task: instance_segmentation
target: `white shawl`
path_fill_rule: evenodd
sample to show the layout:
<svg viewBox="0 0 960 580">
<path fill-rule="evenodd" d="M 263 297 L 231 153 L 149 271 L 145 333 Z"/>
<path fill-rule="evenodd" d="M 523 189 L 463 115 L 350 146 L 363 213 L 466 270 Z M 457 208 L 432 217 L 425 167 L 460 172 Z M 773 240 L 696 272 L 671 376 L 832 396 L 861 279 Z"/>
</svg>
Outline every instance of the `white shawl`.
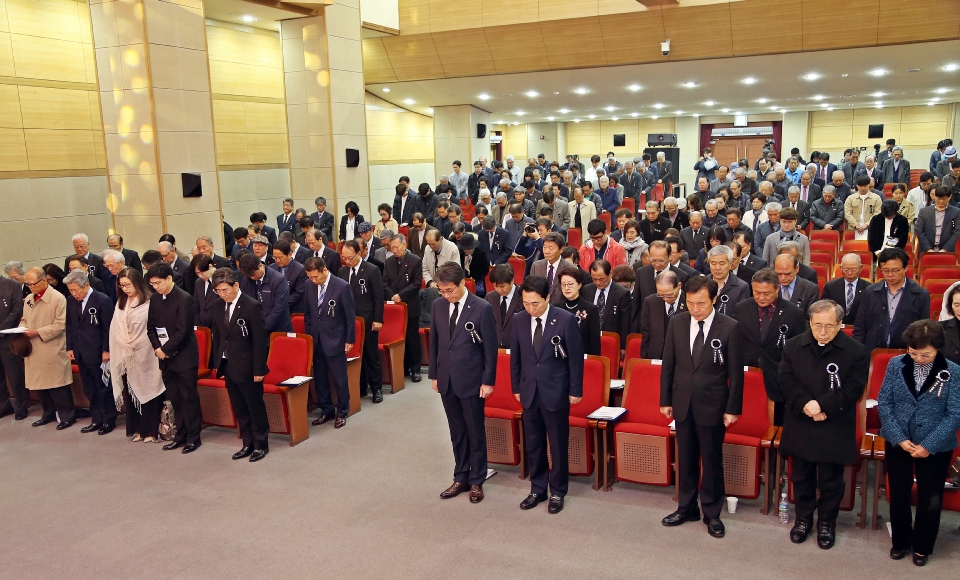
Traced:
<svg viewBox="0 0 960 580">
<path fill-rule="evenodd" d="M 110 330 L 111 374 L 113 378 L 113 393 L 118 410 L 122 407 L 123 401 L 122 394 L 124 386 L 123 378 L 125 377 L 131 400 L 139 413 L 141 404 L 152 400 L 165 391 L 158 359 L 147 335 L 147 323 L 149 303 L 137 304 L 135 298 L 128 301 L 125 309 L 117 309 L 113 317 Z"/>
</svg>

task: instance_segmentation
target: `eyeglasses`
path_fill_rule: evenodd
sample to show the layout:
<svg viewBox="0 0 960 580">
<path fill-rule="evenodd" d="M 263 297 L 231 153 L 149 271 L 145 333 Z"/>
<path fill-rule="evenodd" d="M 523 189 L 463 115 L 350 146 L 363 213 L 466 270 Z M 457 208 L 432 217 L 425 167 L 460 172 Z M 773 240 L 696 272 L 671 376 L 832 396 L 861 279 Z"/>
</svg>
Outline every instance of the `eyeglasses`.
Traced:
<svg viewBox="0 0 960 580">
<path fill-rule="evenodd" d="M 156 288 L 158 288 L 164 284 L 165 280 L 151 280 L 149 283 L 151 287 Z"/>
<path fill-rule="evenodd" d="M 819 333 L 822 332 L 831 332 L 835 331 L 839 326 L 835 324 L 812 324 L 811 327 L 814 331 Z"/>
<path fill-rule="evenodd" d="M 881 273 L 886 277 L 887 276 L 899 274 L 899 273 L 904 271 L 904 269 L 902 268 L 898 268 L 894 269 L 881 269 Z"/>
<path fill-rule="evenodd" d="M 227 288 L 219 289 L 221 288 L 216 288 L 213 290 L 216 294 L 221 295 L 227 293 L 231 290 L 231 288 Z"/>
<path fill-rule="evenodd" d="M 37 280 L 39 281 L 33 283 L 27 282 L 25 280 L 24 284 L 29 287 L 32 287 L 38 285 L 42 282 L 45 282 L 45 280 Z"/>
<path fill-rule="evenodd" d="M 128 283 L 124 284 L 125 283 L 118 284 L 120 285 L 118 286 L 123 290 L 129 290 L 133 288 L 133 285 Z"/>
<path fill-rule="evenodd" d="M 564 289 L 573 289 L 578 285 L 574 282 L 564 282 L 566 283 L 561 283 L 561 288 Z"/>
<path fill-rule="evenodd" d="M 933 358 L 937 355 L 937 351 L 931 352 L 920 350 L 916 350 L 908 347 L 908 355 L 915 360 L 928 360 Z"/>
<path fill-rule="evenodd" d="M 447 296 L 451 296 L 455 294 L 457 290 L 457 286 L 452 289 L 446 290 L 438 287 L 438 291 L 440 295 L 445 297 Z"/>
<path fill-rule="evenodd" d="M 670 292 L 672 293 L 660 294 L 662 293 L 657 293 L 658 297 L 664 300 L 672 299 L 676 296 L 676 292 Z"/>
</svg>

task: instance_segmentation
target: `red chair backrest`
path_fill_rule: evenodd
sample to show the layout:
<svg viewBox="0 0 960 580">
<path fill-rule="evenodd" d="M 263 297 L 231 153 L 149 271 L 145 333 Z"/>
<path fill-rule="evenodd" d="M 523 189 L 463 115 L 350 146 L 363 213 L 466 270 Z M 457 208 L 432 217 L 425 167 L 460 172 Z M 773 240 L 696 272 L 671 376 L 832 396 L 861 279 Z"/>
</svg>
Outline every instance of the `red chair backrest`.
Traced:
<svg viewBox="0 0 960 580">
<path fill-rule="evenodd" d="M 842 331 L 851 337 L 853 336 L 854 326 L 852 325 L 844 325 L 842 329 Z"/>
<path fill-rule="evenodd" d="M 409 227 L 407 226 L 399 226 L 399 233 L 407 237 L 409 233 Z"/>
<path fill-rule="evenodd" d="M 835 251 L 839 249 L 841 237 L 839 231 L 835 230 L 812 230 L 810 236 L 809 235 L 811 244 L 815 241 L 822 241 L 830 243 L 833 245 Z"/>
<path fill-rule="evenodd" d="M 611 214 L 607 212 L 603 212 L 597 217 L 606 224 L 607 228 L 607 232 L 612 232 L 611 225 Z"/>
<path fill-rule="evenodd" d="M 948 279 L 929 279 L 925 277 L 924 286 L 928 291 L 932 295 L 938 294 L 942 295 L 946 293 L 950 286 L 957 282 L 956 278 L 952 280 Z"/>
<path fill-rule="evenodd" d="M 727 433 L 753 437 L 762 438 L 769 427 L 768 408 L 768 400 L 761 369 L 752 367 L 744 373 L 744 382 L 742 412 L 741 416 L 734 424 L 727 428 Z"/>
<path fill-rule="evenodd" d="M 348 359 L 362 356 L 364 342 L 365 340 L 365 327 L 363 323 L 363 319 L 360 317 L 356 317 L 355 325 L 356 333 L 356 338 L 352 348 L 347 354 Z"/>
<path fill-rule="evenodd" d="M 811 264 L 818 264 L 823 266 L 825 272 L 829 270 L 829 268 L 833 266 L 833 262 L 832 258 L 829 254 L 822 252 L 812 252 L 810 256 L 810 260 Z"/>
<path fill-rule="evenodd" d="M 668 426 L 670 422 L 659 411 L 661 366 L 652 364 L 648 359 L 637 359 L 631 360 L 625 370 L 626 382 L 622 405 L 628 410 L 625 417 L 621 420 L 628 422 L 662 426 Z"/>
<path fill-rule="evenodd" d="M 622 202 L 622 207 L 628 209 L 634 213 L 634 217 L 636 217 L 636 203 L 634 199 L 629 197 L 625 197 Z"/>
<path fill-rule="evenodd" d="M 937 295 L 935 296 L 931 296 L 930 309 L 930 318 L 934 320 L 938 320 L 942 307 L 944 298 L 943 295 Z"/>
<path fill-rule="evenodd" d="M 522 257 L 518 258 L 511 256 L 508 261 L 511 266 L 513 267 L 515 276 L 515 283 L 519 286 L 522 282 L 525 276 L 526 263 L 526 259 Z"/>
<path fill-rule="evenodd" d="M 841 249 L 843 253 L 858 252 L 862 251 L 869 252 L 869 242 L 866 240 L 845 239 L 842 244 Z"/>
<path fill-rule="evenodd" d="M 854 230 L 844 230 L 842 237 L 841 247 L 843 242 L 845 242 L 849 240 L 854 240 L 855 238 L 855 234 Z"/>
<path fill-rule="evenodd" d="M 811 253 L 816 252 L 822 252 L 828 254 L 831 260 L 831 263 L 836 260 L 836 255 L 837 249 L 834 241 L 811 241 L 809 243 Z"/>
<path fill-rule="evenodd" d="M 286 333 L 271 333 L 270 342 L 270 347 L 267 364 L 269 371 L 264 380 L 264 384 L 276 384 L 294 376 L 310 376 L 312 361 L 312 339 L 309 335 L 301 334 L 290 336 Z"/>
<path fill-rule="evenodd" d="M 624 370 L 628 361 L 641 358 L 642 334 L 630 334 L 627 338 L 626 351 L 624 361 Z"/>
<path fill-rule="evenodd" d="M 582 230 L 579 228 L 569 228 L 567 231 L 567 245 L 571 246 L 575 248 L 579 248 L 582 244 Z"/>
<path fill-rule="evenodd" d="M 610 366 L 610 360 L 604 361 L 604 357 L 590 356 L 584 362 L 583 387 L 583 394 L 581 402 L 571 406 L 570 415 L 576 417 L 585 418 L 602 406 L 606 406 L 609 394 Z"/>
<path fill-rule="evenodd" d="M 296 313 L 291 316 L 292 325 L 294 333 L 301 334 L 305 334 L 305 329 L 304 314 L 300 313 Z"/>
<path fill-rule="evenodd" d="M 210 352 L 212 347 L 211 340 L 211 331 L 205 327 L 197 327 L 195 330 L 195 334 L 198 345 L 199 357 L 199 370 L 205 371 L 209 369 Z"/>
<path fill-rule="evenodd" d="M 475 294 L 476 294 L 476 284 L 474 280 L 472 279 L 465 279 L 464 282 L 467 289 L 470 293 Z"/>
<path fill-rule="evenodd" d="M 407 318 L 407 305 L 403 303 L 385 304 L 384 305 L 384 322 L 379 332 L 379 344 L 390 343 L 404 338 L 406 334 Z"/>
<path fill-rule="evenodd" d="M 485 401 L 485 406 L 490 408 L 503 409 L 511 411 L 517 411 L 521 409 L 521 404 L 516 399 L 512 391 L 512 384 L 510 360 L 510 355 L 502 350 L 498 354 L 498 359 L 496 379 L 493 392 Z"/>
<path fill-rule="evenodd" d="M 813 262 L 815 263 L 811 263 L 811 268 L 817 273 L 818 285 L 822 293 L 824 284 L 825 284 L 828 278 L 828 273 L 827 266 L 819 263 Z"/>
<path fill-rule="evenodd" d="M 958 259 L 956 254 L 952 253 L 928 252 L 920 255 L 919 268 L 922 273 L 925 268 L 936 265 L 943 266 L 958 266 Z"/>
<path fill-rule="evenodd" d="M 663 184 L 656 184 L 652 190 L 653 200 L 658 201 L 658 202 L 663 201 L 664 197 L 664 188 Z"/>
<path fill-rule="evenodd" d="M 618 333 L 608 332 L 603 332 L 601 335 L 600 347 L 601 345 L 601 356 L 607 357 L 610 363 L 611 369 L 611 376 L 617 378 L 619 369 L 620 341 Z"/>
<path fill-rule="evenodd" d="M 937 279 L 943 279 L 960 280 L 960 266 L 935 266 L 923 270 L 922 277 L 922 281 Z"/>
</svg>

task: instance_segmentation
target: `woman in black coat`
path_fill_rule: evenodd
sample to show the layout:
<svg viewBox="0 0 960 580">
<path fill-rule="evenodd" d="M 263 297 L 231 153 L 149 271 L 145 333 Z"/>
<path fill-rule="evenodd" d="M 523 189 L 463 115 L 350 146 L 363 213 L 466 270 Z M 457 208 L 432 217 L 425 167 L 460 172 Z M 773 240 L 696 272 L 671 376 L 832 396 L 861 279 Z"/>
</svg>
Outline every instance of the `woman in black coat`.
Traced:
<svg viewBox="0 0 960 580">
<path fill-rule="evenodd" d="M 957 319 L 960 314 L 960 286 L 953 286 L 948 292 L 944 298 L 944 305 L 950 317 L 939 322 L 945 332 L 945 344 L 940 350 L 941 354 L 948 360 L 960 365 L 960 320 Z"/>
<path fill-rule="evenodd" d="M 353 201 L 348 201 L 345 206 L 345 215 L 341 217 L 339 229 L 339 236 L 341 242 L 360 237 L 359 236 L 355 227 L 366 220 L 359 213 L 359 206 Z M 351 221 L 353 225 L 352 232 L 352 236 L 348 237 L 347 226 Z"/>
<path fill-rule="evenodd" d="M 459 241 L 460 257 L 460 264 L 464 271 L 465 277 L 474 280 L 477 295 L 481 297 L 485 295 L 486 291 L 484 282 L 490 268 L 489 261 L 485 253 L 479 246 L 476 236 L 471 233 L 464 233 Z"/>
<path fill-rule="evenodd" d="M 595 305 L 587 301 L 579 294 L 583 284 L 583 276 L 580 270 L 564 269 L 556 283 L 560 283 L 562 293 L 565 299 L 558 307 L 563 308 L 577 317 L 585 354 L 599 356 L 601 352 L 600 340 L 601 334 L 601 323 L 598 309 Z"/>
<path fill-rule="evenodd" d="M 885 247 L 896 247 L 904 249 L 908 241 L 910 230 L 910 225 L 907 219 L 898 213 L 900 205 L 893 199 L 883 201 L 881 214 L 874 216 L 871 220 L 868 227 L 868 243 L 870 251 L 876 254 Z M 888 238 L 892 243 L 895 239 L 895 245 L 888 244 Z"/>
<path fill-rule="evenodd" d="M 64 271 L 59 266 L 49 263 L 42 267 L 45 274 L 47 283 L 61 293 L 65 297 L 70 298 L 69 290 L 67 286 L 63 281 L 66 275 Z"/>
</svg>

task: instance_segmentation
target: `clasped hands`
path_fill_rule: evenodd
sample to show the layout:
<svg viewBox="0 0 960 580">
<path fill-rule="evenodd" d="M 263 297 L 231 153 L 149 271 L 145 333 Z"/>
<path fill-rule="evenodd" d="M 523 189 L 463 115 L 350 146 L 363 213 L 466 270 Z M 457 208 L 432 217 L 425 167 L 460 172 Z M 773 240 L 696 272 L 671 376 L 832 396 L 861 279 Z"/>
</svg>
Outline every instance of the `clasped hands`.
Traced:
<svg viewBox="0 0 960 580">
<path fill-rule="evenodd" d="M 803 408 L 803 412 L 809 417 L 818 422 L 826 420 L 827 416 L 822 410 L 819 404 L 816 400 L 810 400 Z"/>
<path fill-rule="evenodd" d="M 725 428 L 730 426 L 738 420 L 739 416 L 725 413 L 723 416 L 723 423 Z M 660 408 L 660 412 L 668 419 L 673 418 L 673 406 L 664 406 Z"/>
<path fill-rule="evenodd" d="M 898 444 L 901 448 L 915 458 L 925 458 L 929 456 L 929 451 L 920 445 L 914 444 L 911 440 L 906 440 Z"/>
</svg>

